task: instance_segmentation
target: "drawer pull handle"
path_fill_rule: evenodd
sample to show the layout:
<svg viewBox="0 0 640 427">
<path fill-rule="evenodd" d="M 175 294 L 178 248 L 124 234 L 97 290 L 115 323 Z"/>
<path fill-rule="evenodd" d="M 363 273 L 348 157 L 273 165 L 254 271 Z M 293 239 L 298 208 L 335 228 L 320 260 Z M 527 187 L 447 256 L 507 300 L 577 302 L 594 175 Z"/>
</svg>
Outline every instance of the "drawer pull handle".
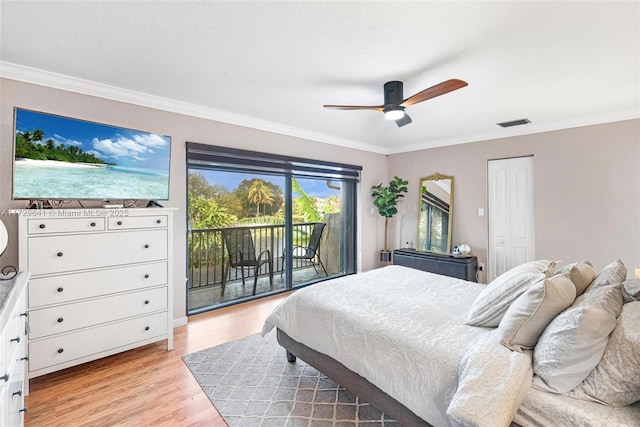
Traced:
<svg viewBox="0 0 640 427">
<path fill-rule="evenodd" d="M 145 244 L 144 247 L 147 249 L 150 247 L 149 244 Z"/>
<path fill-rule="evenodd" d="M 18 390 L 18 391 L 12 393 L 12 396 L 21 396 L 22 394 L 22 390 Z"/>
<path fill-rule="evenodd" d="M 117 225 L 121 226 L 122 225 L 122 221 L 117 221 Z"/>
<path fill-rule="evenodd" d="M 29 357 L 27 356 L 23 357 L 19 360 L 22 361 L 28 361 L 29 359 Z"/>
<path fill-rule="evenodd" d="M 19 315 L 22 316 L 27 317 L 28 315 L 28 313 L 26 312 L 22 313 Z"/>
<path fill-rule="evenodd" d="M 46 225 L 45 224 L 41 224 L 40 223 L 39 228 L 42 229 L 46 228 Z"/>
<path fill-rule="evenodd" d="M 57 255 L 58 257 L 62 257 L 63 256 L 63 252 L 58 252 Z"/>
<path fill-rule="evenodd" d="M 150 277 L 149 274 L 145 274 L 144 278 L 145 277 L 147 279 Z"/>
<path fill-rule="evenodd" d="M 60 348 L 56 351 L 60 354 L 64 352 L 64 349 L 62 348 Z"/>
<path fill-rule="evenodd" d="M 2 377 L 0 377 L 0 379 L 2 379 L 6 382 L 8 382 L 9 378 L 9 374 L 8 373 L 4 373 L 6 374 Z"/>
<path fill-rule="evenodd" d="M 145 331 L 149 331 L 150 329 L 149 325 L 148 327 L 147 325 L 145 328 Z"/>
<path fill-rule="evenodd" d="M 58 287 L 57 290 L 57 292 L 61 293 L 62 292 L 65 290 L 61 287 Z"/>
<path fill-rule="evenodd" d="M 159 219 L 157 219 L 156 222 L 157 224 L 161 224 L 161 220 Z"/>
<path fill-rule="evenodd" d="M 10 340 L 10 342 L 14 342 L 19 343 L 21 342 L 21 338 L 22 337 L 18 336 L 17 337 Z"/>
<path fill-rule="evenodd" d="M 151 302 L 149 300 L 145 300 L 144 303 L 146 305 L 147 305 Z"/>
<path fill-rule="evenodd" d="M 96 223 L 95 222 L 91 222 L 90 225 L 91 227 L 95 227 L 96 225 Z"/>
<path fill-rule="evenodd" d="M 19 412 L 25 412 L 26 414 L 27 410 L 27 407 L 23 407 L 25 408 L 20 409 Z"/>
<path fill-rule="evenodd" d="M 61 323 L 65 320 L 62 318 L 58 318 L 57 321 L 59 323 Z"/>
</svg>

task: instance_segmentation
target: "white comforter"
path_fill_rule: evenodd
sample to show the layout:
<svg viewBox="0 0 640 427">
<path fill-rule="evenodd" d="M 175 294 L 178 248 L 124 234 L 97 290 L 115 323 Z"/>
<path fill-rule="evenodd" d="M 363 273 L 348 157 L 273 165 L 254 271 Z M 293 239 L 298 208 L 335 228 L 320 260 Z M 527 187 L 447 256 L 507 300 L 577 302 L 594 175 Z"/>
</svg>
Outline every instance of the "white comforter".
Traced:
<svg viewBox="0 0 640 427">
<path fill-rule="evenodd" d="M 333 280 L 299 290 L 290 297 L 267 318 L 263 333 L 277 327 L 294 339 L 341 362 L 348 368 L 364 377 L 434 426 L 450 426 L 446 411 L 458 384 L 458 367 L 467 347 L 481 335 L 489 334 L 492 330 L 464 325 L 470 306 L 482 289 L 482 285 L 399 266 L 389 266 L 384 268 Z"/>
<path fill-rule="evenodd" d="M 366 378 L 433 426 L 508 426 L 512 420 L 523 426 L 573 425 L 596 426 L 640 426 L 640 402 L 623 408 L 614 408 L 530 388 L 532 377 L 531 354 L 510 351 L 499 343 L 495 330 L 464 325 L 470 307 L 484 286 L 478 284 L 399 266 L 390 266 L 364 273 L 332 280 L 299 290 L 280 305 L 266 320 L 263 335 L 276 326 L 294 339 L 341 362 L 348 368 Z"/>
</svg>

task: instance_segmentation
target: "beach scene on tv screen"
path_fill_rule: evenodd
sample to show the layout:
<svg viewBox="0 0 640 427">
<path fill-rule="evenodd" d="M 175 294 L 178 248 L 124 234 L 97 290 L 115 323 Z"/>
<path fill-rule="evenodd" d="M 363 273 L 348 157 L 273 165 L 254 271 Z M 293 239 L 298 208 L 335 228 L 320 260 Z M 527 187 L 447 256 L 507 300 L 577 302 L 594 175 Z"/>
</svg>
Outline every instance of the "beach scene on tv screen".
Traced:
<svg viewBox="0 0 640 427">
<path fill-rule="evenodd" d="M 122 199 L 167 200 L 169 188 L 170 137 L 156 134 L 16 108 L 15 123 L 15 147 L 13 193 L 13 199 L 100 199 L 107 200 Z"/>
</svg>

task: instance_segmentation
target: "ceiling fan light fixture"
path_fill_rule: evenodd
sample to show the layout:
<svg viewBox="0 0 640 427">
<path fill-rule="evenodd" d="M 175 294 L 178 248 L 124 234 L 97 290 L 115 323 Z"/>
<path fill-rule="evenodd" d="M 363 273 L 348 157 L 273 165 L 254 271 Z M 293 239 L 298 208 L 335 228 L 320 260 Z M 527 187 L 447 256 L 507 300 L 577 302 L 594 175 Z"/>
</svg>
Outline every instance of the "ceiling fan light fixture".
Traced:
<svg viewBox="0 0 640 427">
<path fill-rule="evenodd" d="M 398 107 L 393 107 L 387 108 L 382 111 L 384 111 L 385 119 L 394 121 L 403 118 L 405 114 L 404 111 L 404 107 L 396 106 Z"/>
</svg>

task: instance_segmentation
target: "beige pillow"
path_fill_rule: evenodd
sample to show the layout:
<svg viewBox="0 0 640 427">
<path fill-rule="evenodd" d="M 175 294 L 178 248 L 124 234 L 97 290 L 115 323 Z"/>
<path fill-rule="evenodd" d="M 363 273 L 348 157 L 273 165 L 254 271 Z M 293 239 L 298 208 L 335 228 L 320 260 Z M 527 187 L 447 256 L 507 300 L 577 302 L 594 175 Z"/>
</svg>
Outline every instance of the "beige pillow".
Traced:
<svg viewBox="0 0 640 427">
<path fill-rule="evenodd" d="M 534 348 L 540 336 L 548 324 L 561 312 L 573 303 L 576 295 L 576 287 L 567 275 L 557 275 L 549 279 L 544 278 L 536 282 L 514 301 L 503 317 L 498 328 L 501 343 L 511 350 L 520 351 Z"/>
<path fill-rule="evenodd" d="M 564 266 L 557 271 L 556 274 L 568 274 L 570 279 L 574 283 L 576 290 L 576 296 L 580 296 L 592 282 L 596 275 L 595 269 L 594 269 L 592 264 L 588 261 L 583 261 Z"/>
<path fill-rule="evenodd" d="M 627 272 L 626 268 L 620 259 L 619 259 L 612 262 L 603 269 L 594 279 L 591 284 L 586 290 L 585 293 L 600 287 L 618 284 L 624 282 L 626 279 Z"/>
<path fill-rule="evenodd" d="M 533 387 L 549 392 L 565 393 L 574 388 L 584 380 L 599 362 L 607 345 L 609 335 L 614 329 L 623 303 L 621 286 L 605 286 L 588 292 L 577 298 L 574 304 L 554 318 L 544 330 L 534 349 L 534 372 L 541 381 L 534 380 Z"/>
<path fill-rule="evenodd" d="M 539 260 L 525 263 L 511 269 L 499 276 L 486 286 L 473 303 L 465 323 L 472 326 L 497 327 L 505 313 L 511 304 L 536 281 L 553 275 L 555 261 Z"/>
<path fill-rule="evenodd" d="M 640 370 L 639 366 L 640 348 L 640 301 L 636 301 L 624 305 L 614 330 L 610 337 L 602 358 L 598 364 L 578 387 L 568 393 L 569 396 L 580 399 L 591 400 L 607 405 L 619 407 L 626 406 L 640 400 Z"/>
<path fill-rule="evenodd" d="M 623 282 L 623 295 L 625 299 L 625 302 L 640 301 L 640 279 L 634 279 Z"/>
</svg>

